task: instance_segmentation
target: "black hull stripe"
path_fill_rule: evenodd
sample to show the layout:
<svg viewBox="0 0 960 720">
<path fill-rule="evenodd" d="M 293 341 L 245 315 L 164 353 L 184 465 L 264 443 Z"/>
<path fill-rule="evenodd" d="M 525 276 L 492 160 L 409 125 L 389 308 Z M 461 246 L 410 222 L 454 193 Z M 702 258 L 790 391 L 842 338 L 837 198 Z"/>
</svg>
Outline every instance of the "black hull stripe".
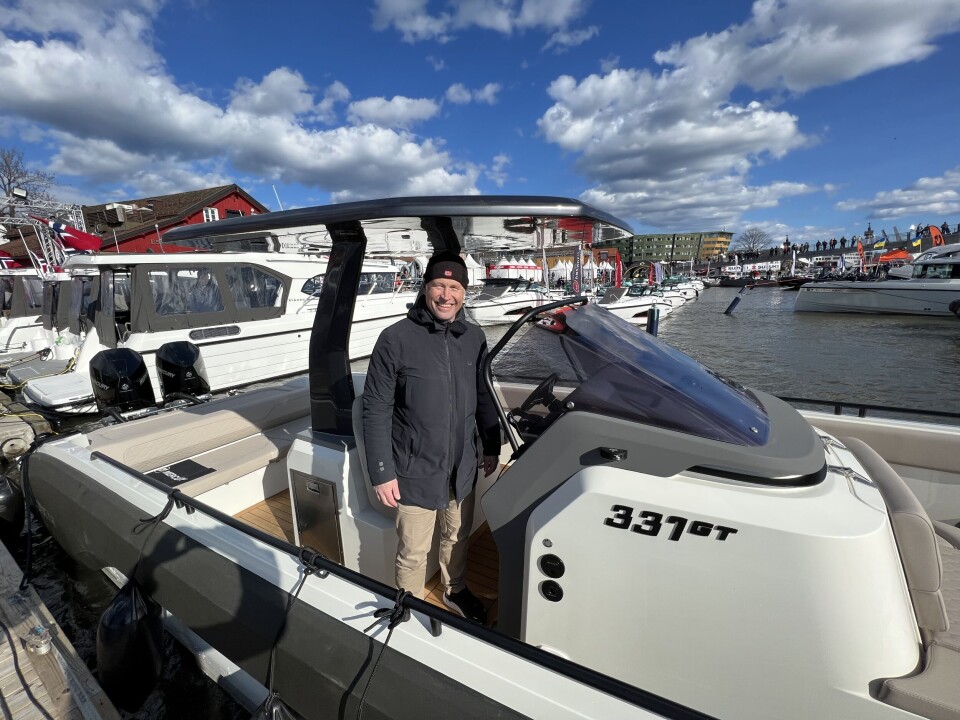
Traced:
<svg viewBox="0 0 960 720">
<path fill-rule="evenodd" d="M 491 629 L 485 628 L 436 607 L 419 598 L 412 598 L 406 603 L 410 608 L 427 616 L 438 623 L 445 624 L 505 651 L 626 702 L 675 720 L 710 720 L 710 716 L 529 645 Z M 93 452 L 91 458 L 102 461 L 153 487 L 164 495 L 175 497 L 178 503 L 190 507 L 271 547 L 294 557 L 299 557 L 299 548 L 250 526 L 195 499 L 181 494 L 158 481 L 98 452 Z M 324 558 L 317 558 L 317 566 L 386 600 L 392 601 L 397 591 L 377 581 Z"/>
</svg>

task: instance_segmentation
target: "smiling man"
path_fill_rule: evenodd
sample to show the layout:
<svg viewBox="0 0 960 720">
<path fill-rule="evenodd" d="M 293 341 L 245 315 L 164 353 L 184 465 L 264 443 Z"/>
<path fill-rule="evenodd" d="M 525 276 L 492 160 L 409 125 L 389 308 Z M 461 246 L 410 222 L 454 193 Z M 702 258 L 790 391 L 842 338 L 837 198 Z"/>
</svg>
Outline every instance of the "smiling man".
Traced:
<svg viewBox="0 0 960 720">
<path fill-rule="evenodd" d="M 398 551 L 396 561 L 396 585 L 419 596 L 423 595 L 426 562 L 437 520 L 440 524 L 440 564 L 445 604 L 454 612 L 483 623 L 487 615 L 484 606 L 465 585 L 467 543 L 472 524 L 481 440 L 484 472 L 489 476 L 496 468 L 502 441 L 495 407 L 479 372 L 486 353 L 486 339 L 480 328 L 465 321 L 462 308 L 468 282 L 466 264 L 457 254 L 444 250 L 431 257 L 424 272 L 424 291 L 406 317 L 381 333 L 371 357 L 363 397 L 363 421 L 367 466 L 378 500 L 385 505 L 397 508 Z"/>
</svg>

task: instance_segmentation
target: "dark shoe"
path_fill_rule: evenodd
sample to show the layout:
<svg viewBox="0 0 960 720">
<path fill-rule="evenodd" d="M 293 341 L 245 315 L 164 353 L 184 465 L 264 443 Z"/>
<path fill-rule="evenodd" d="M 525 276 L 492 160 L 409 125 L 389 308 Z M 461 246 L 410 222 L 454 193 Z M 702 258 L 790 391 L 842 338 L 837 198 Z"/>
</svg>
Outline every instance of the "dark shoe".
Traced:
<svg viewBox="0 0 960 720">
<path fill-rule="evenodd" d="M 486 620 L 486 609 L 480 600 L 468 590 L 465 586 L 461 591 L 451 594 L 443 594 L 443 603 L 454 612 L 461 616 L 475 621 L 481 624 L 485 624 Z"/>
</svg>

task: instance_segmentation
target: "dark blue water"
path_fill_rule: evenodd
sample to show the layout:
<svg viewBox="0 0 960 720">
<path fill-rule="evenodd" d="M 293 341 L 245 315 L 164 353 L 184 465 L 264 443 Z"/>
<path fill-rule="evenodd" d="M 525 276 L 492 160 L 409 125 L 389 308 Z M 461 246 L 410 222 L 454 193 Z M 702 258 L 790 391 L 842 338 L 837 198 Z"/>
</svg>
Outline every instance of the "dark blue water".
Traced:
<svg viewBox="0 0 960 720">
<path fill-rule="evenodd" d="M 735 288 L 711 288 L 661 321 L 659 337 L 711 368 L 744 385 L 780 395 L 837 401 L 849 401 L 926 410 L 960 411 L 960 319 L 793 313 L 792 306 L 797 293 L 771 289 L 745 290 L 733 315 L 723 313 L 740 291 Z M 37 590 L 90 667 L 95 667 L 95 628 L 100 615 L 116 590 L 101 574 L 78 565 L 41 529 L 34 564 Z M 168 637 L 166 644 L 166 661 L 160 685 L 141 711 L 129 717 L 150 719 L 199 717 L 231 720 L 249 716 L 197 670 L 193 658 Z M 17 530 L 8 528 L 3 540 L 22 563 L 23 542 Z M 504 334 L 506 326 L 486 328 L 491 346 Z"/>
</svg>

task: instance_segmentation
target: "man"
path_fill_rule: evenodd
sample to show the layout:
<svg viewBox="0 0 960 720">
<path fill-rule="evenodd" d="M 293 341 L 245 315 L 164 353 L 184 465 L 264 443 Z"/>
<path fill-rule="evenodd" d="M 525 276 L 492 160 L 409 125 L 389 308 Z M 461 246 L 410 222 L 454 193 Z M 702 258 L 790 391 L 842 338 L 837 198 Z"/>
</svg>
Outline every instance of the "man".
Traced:
<svg viewBox="0 0 960 720">
<path fill-rule="evenodd" d="M 486 352 L 486 339 L 480 328 L 465 321 L 462 308 L 468 281 L 466 265 L 456 253 L 442 250 L 430 259 L 423 275 L 424 291 L 406 317 L 385 330 L 378 339 L 371 358 L 363 397 L 363 425 L 368 469 L 377 497 L 384 505 L 397 508 L 398 551 L 396 561 L 396 586 L 419 595 L 424 591 L 426 560 L 438 518 L 441 531 L 440 562 L 445 604 L 456 613 L 483 623 L 487 614 L 483 605 L 469 590 L 464 581 L 468 537 L 473 522 L 474 492 L 478 468 L 478 431 L 482 440 L 484 473 L 489 476 L 497 467 L 501 442 L 498 415 L 479 371 Z"/>
</svg>

